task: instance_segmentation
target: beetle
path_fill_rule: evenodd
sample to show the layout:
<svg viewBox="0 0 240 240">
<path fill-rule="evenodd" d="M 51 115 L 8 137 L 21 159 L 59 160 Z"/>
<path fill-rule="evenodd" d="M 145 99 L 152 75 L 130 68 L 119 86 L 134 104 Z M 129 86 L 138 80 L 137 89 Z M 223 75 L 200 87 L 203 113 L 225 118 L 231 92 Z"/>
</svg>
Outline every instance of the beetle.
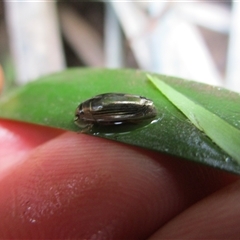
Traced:
<svg viewBox="0 0 240 240">
<path fill-rule="evenodd" d="M 154 118 L 157 113 L 155 106 L 151 100 L 141 96 L 129 94 L 121 93 L 104 93 L 106 94 L 101 94 L 87 100 L 81 103 L 77 108 L 75 112 L 75 123 L 80 127 L 84 127 L 96 125 L 116 125 L 128 123 L 138 123 L 144 120 Z"/>
</svg>

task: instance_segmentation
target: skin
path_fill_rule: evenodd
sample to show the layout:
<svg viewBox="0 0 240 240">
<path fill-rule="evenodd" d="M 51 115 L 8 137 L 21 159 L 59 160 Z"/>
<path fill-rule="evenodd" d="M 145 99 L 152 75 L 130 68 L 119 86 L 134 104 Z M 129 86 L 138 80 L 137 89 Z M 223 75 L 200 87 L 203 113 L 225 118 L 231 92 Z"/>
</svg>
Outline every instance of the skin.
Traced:
<svg viewBox="0 0 240 240">
<path fill-rule="evenodd" d="M 180 159 L 107 140 L 95 137 L 17 122 L 4 120 L 0 120 L 0 239 L 96 239 L 216 239 L 220 238 L 231 239 L 239 238 L 240 234 L 239 222 L 240 218 L 240 184 L 239 177 L 228 173 Z"/>
</svg>

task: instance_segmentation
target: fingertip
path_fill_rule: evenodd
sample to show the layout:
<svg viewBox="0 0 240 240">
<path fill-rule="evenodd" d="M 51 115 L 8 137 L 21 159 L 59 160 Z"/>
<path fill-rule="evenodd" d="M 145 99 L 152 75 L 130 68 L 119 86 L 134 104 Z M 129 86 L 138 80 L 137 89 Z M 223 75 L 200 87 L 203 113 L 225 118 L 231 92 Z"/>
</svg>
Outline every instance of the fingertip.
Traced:
<svg viewBox="0 0 240 240">
<path fill-rule="evenodd" d="M 44 238 L 78 238 L 82 239 L 99 238 L 146 238 L 177 214 L 194 202 L 225 184 L 221 183 L 208 187 L 209 178 L 204 178 L 209 171 L 205 166 L 200 170 L 199 165 L 190 164 L 182 160 L 104 139 L 86 135 L 67 132 L 46 142 L 35 149 L 25 160 L 21 167 L 15 170 L 13 174 L 0 183 L 0 215 L 5 216 L 4 220 L 0 225 L 0 233 L 5 233 L 7 228 L 7 234 L 1 237 L 35 238 L 40 236 Z M 191 190 L 196 196 L 191 196 Z M 224 175 L 220 174 L 216 180 Z"/>
<path fill-rule="evenodd" d="M 15 144 L 16 138 L 20 143 L 21 141 L 21 147 L 28 147 L 32 148 L 37 146 L 65 132 L 64 130 L 42 126 L 34 124 L 16 121 L 4 119 L 0 119 L 1 140 L 2 138 L 3 140 L 9 137 L 9 141 L 12 140 L 14 141 L 10 144 L 13 145 Z"/>
<path fill-rule="evenodd" d="M 240 182 L 239 180 L 205 198 L 194 205 L 168 223 L 160 229 L 153 235 L 148 240 L 167 239 L 177 239 L 175 238 L 184 239 L 238 239 L 240 234 L 239 224 L 240 216 L 240 206 L 239 202 L 240 194 Z"/>
<path fill-rule="evenodd" d="M 42 144 L 47 141 L 57 136 L 64 132 L 61 130 L 55 129 L 36 125 L 20 122 L 8 120 L 1 119 L 0 122 L 0 179 L 11 172 L 11 169 L 14 168 L 21 163 L 31 150 Z"/>
<path fill-rule="evenodd" d="M 163 218 L 164 214 L 160 217 L 158 203 L 162 199 L 161 184 L 158 180 L 159 175 L 164 175 L 164 170 L 160 169 L 155 160 L 147 159 L 145 155 L 125 146 L 110 141 L 81 134 L 77 134 L 68 132 L 46 143 L 35 150 L 19 169 L 15 170 L 13 177 L 6 177 L 0 184 L 0 193 L 4 196 L 0 200 L 0 215 L 6 217 L 0 225 L 0 232 L 4 232 L 3 226 L 8 226 L 8 233 L 11 232 L 11 237 L 36 237 L 41 231 L 45 238 L 89 238 L 101 235 L 105 237 L 114 238 L 148 236 L 150 232 L 158 226 L 159 218 Z M 13 212 L 19 213 L 13 217 Z M 8 234 L 1 237 L 9 237 Z"/>
</svg>

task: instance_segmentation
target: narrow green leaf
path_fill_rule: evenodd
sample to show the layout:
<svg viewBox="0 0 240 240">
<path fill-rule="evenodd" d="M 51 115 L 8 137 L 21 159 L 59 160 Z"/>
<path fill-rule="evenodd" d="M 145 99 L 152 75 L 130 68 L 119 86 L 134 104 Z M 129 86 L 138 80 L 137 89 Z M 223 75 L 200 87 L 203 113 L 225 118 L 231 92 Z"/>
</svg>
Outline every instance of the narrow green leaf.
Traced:
<svg viewBox="0 0 240 240">
<path fill-rule="evenodd" d="M 180 111 L 184 113 L 187 117 L 197 128 L 206 133 L 207 136 L 218 145 L 225 151 L 235 159 L 240 165 L 240 130 L 234 127 L 224 120 L 215 114 L 209 111 L 205 108 L 197 104 L 173 88 L 164 82 L 157 78 L 149 75 L 147 75 L 148 79 L 173 103 Z"/>
</svg>

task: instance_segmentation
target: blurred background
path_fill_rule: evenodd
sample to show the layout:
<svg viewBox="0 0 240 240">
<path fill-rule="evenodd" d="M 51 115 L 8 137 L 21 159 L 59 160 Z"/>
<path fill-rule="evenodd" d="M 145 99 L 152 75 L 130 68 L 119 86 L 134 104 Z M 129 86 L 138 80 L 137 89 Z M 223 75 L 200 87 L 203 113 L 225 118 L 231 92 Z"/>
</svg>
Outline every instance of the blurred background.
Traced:
<svg viewBox="0 0 240 240">
<path fill-rule="evenodd" d="M 12 1 L 6 0 L 0 2 L 0 89 L 1 87 L 1 74 L 4 73 L 4 92 L 16 85 L 23 84 L 44 75 L 72 67 L 136 68 L 158 73 L 180 77 L 223 87 L 240 92 L 240 1 L 193 1 L 189 2 L 167 1 L 57 1 Z"/>
</svg>

